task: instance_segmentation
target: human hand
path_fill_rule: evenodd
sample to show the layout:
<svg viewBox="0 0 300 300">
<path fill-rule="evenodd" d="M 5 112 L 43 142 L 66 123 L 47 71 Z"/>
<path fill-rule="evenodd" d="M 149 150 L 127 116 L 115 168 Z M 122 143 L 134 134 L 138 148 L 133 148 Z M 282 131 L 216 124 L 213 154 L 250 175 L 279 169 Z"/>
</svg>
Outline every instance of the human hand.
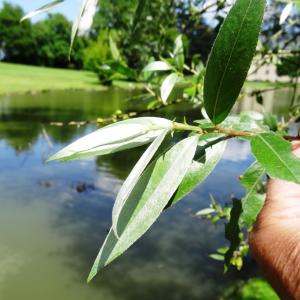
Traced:
<svg viewBox="0 0 300 300">
<path fill-rule="evenodd" d="M 267 197 L 265 205 L 254 227 L 253 231 L 250 235 L 250 248 L 254 257 L 264 270 L 268 279 L 281 298 L 285 300 L 292 299 L 300 300 L 300 185 L 275 179 L 271 179 L 267 188 Z M 296 156 L 300 157 L 300 143 L 298 142 L 293 144 L 293 151 Z"/>
</svg>

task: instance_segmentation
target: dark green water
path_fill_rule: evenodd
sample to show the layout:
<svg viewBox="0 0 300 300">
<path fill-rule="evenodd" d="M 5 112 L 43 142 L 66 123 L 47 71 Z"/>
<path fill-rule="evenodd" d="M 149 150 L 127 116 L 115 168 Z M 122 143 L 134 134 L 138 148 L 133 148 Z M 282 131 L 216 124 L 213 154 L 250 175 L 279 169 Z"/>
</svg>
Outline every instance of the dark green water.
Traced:
<svg viewBox="0 0 300 300">
<path fill-rule="evenodd" d="M 220 299 L 224 290 L 238 280 L 246 279 L 259 273 L 251 258 L 247 260 L 244 272 L 231 272 L 224 277 L 222 264 L 207 258 L 217 248 L 225 245 L 221 226 L 213 226 L 209 222 L 195 218 L 192 214 L 208 206 L 210 193 L 221 202 L 229 201 L 231 195 L 242 197 L 243 191 L 237 179 L 252 161 L 248 144 L 240 141 L 231 141 L 223 159 L 211 176 L 189 196 L 175 207 L 165 212 L 151 230 L 124 255 L 107 268 L 92 284 L 86 285 L 85 279 L 110 226 L 113 202 L 120 186 L 141 153 L 142 149 L 84 161 L 46 164 L 44 159 L 75 139 L 94 129 L 94 125 L 79 127 L 73 126 L 50 126 L 49 122 L 61 122 L 93 120 L 99 117 L 108 117 L 116 110 L 126 105 L 125 99 L 134 94 L 115 89 L 99 93 L 73 92 L 57 92 L 34 95 L 0 97 L 0 294 L 0 300 L 141 300 Z M 273 94 L 267 102 L 266 109 L 284 113 L 290 95 L 286 91 Z M 181 105 L 161 113 L 170 117 L 187 115 L 196 117 L 199 113 L 190 107 Z M 243 105 L 256 109 L 253 101 L 248 99 Z"/>
</svg>

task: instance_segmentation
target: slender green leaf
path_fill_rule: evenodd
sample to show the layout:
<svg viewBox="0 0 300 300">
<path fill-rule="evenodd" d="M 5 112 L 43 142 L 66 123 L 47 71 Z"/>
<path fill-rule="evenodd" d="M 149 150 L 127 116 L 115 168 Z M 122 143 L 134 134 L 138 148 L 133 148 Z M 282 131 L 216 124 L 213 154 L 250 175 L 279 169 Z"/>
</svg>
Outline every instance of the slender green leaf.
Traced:
<svg viewBox="0 0 300 300">
<path fill-rule="evenodd" d="M 210 257 L 210 258 L 217 261 L 222 261 L 223 263 L 224 259 L 224 255 L 218 254 L 212 254 L 208 256 Z"/>
<path fill-rule="evenodd" d="M 211 208 L 205 208 L 207 209 L 203 209 L 197 212 L 196 215 L 197 216 L 206 216 L 216 212 L 215 209 Z"/>
<path fill-rule="evenodd" d="M 66 0 L 55 0 L 27 14 L 21 19 L 21 23 L 22 22 L 27 19 L 31 18 L 39 14 L 44 13 L 57 6 Z"/>
<path fill-rule="evenodd" d="M 93 6 L 97 0 L 82 0 L 82 3 L 79 15 L 78 16 L 74 21 L 72 26 L 71 37 L 70 46 L 69 57 L 70 55 L 72 50 L 76 35 L 77 35 L 79 26 L 82 19 L 85 15 L 85 14 L 89 13 L 89 8 L 91 5 Z M 92 15 L 91 17 L 93 17 Z"/>
<path fill-rule="evenodd" d="M 125 181 L 117 196 L 113 209 L 112 216 L 112 227 L 116 236 L 119 236 L 120 233 L 117 232 L 117 221 L 124 204 L 130 195 L 135 185 L 136 185 L 145 169 L 152 159 L 163 141 L 169 130 L 164 130 L 153 142 L 145 152 L 132 170 L 130 174 Z"/>
<path fill-rule="evenodd" d="M 240 218 L 240 226 L 245 225 L 249 231 L 251 231 L 259 213 L 264 205 L 265 195 L 259 194 L 257 190 L 260 186 L 261 182 L 261 179 L 265 172 L 265 169 L 261 167 L 261 166 L 258 162 L 254 162 L 249 168 L 242 177 L 240 181 L 242 185 L 246 190 L 246 194 L 242 201 L 242 206 L 243 210 L 242 214 Z"/>
<path fill-rule="evenodd" d="M 222 26 L 215 42 L 209 58 L 205 77 L 204 88 L 204 102 L 205 108 L 211 120 L 216 124 L 220 123 L 227 117 L 239 94 L 246 78 L 252 60 L 254 55 L 262 22 L 264 11 L 266 4 L 266 0 L 237 0 L 229 13 Z"/>
<path fill-rule="evenodd" d="M 252 151 L 258 161 L 266 171 L 269 176 L 280 179 L 293 182 L 300 184 L 300 159 L 293 155 L 292 151 L 291 143 L 288 142 L 272 133 L 266 133 L 258 135 L 251 140 Z"/>
<path fill-rule="evenodd" d="M 220 160 L 221 159 L 226 147 L 226 140 L 210 147 L 204 145 L 200 146 L 197 152 L 200 152 L 197 160 L 193 160 L 193 162 L 186 175 L 177 190 L 174 196 L 170 205 L 174 205 L 175 204 L 192 191 L 207 178 L 212 171 L 213 171 Z"/>
<path fill-rule="evenodd" d="M 171 70 L 171 66 L 167 63 L 163 61 L 156 61 L 149 63 L 143 70 L 143 72 L 147 72 L 162 71 L 166 71 Z"/>
<path fill-rule="evenodd" d="M 69 55 L 70 57 L 71 53 L 73 46 L 78 30 L 79 25 L 87 3 L 90 0 L 83 0 L 80 11 L 79 15 L 77 16 L 73 22 L 71 32 L 70 46 L 69 51 Z"/>
<path fill-rule="evenodd" d="M 88 281 L 92 280 L 100 270 L 119 256 L 125 251 L 150 228 L 159 216 L 169 201 L 171 197 L 179 185 L 190 166 L 196 150 L 198 139 L 197 135 L 183 140 L 175 145 L 168 151 L 152 163 L 148 167 L 139 180 L 122 210 L 118 220 L 117 231 L 121 233 L 119 240 L 115 235 L 113 230 L 111 230 L 101 249 L 88 278 Z"/>
<path fill-rule="evenodd" d="M 168 75 L 163 82 L 160 89 L 161 93 L 161 98 L 163 103 L 166 104 L 169 97 L 171 93 L 179 79 L 179 77 L 177 73 L 173 73 L 169 75 Z"/>
<path fill-rule="evenodd" d="M 184 50 L 182 38 L 182 35 L 180 35 L 176 38 L 175 42 L 174 49 L 173 55 L 174 53 L 174 59 L 177 67 L 179 71 L 182 71 L 184 66 Z"/>
<path fill-rule="evenodd" d="M 131 119 L 123 121 L 104 127 L 76 141 L 49 158 L 49 161 L 57 160 L 58 161 L 72 160 L 85 158 L 113 153 L 147 144 L 151 142 L 165 130 L 172 128 L 172 122 L 166 119 L 153 117 L 143 117 L 141 118 Z"/>
</svg>

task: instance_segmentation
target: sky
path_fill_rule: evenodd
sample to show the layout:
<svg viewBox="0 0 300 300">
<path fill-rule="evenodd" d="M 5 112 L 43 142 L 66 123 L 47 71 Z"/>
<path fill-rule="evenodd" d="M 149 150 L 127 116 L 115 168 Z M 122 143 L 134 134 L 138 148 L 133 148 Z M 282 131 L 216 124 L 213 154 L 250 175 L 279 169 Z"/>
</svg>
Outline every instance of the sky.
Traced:
<svg viewBox="0 0 300 300">
<path fill-rule="evenodd" d="M 70 20 L 74 20 L 74 18 L 78 15 L 80 8 L 81 4 L 81 0 L 67 0 L 52 10 L 50 11 L 54 12 L 58 12 L 62 13 Z M 26 13 L 27 13 L 44 5 L 51 1 L 52 0 L 0 0 L 0 6 L 1 8 L 4 1 L 14 4 L 20 5 Z M 32 21 L 37 21 L 42 19 L 43 17 L 44 16 L 40 15 L 33 18 Z"/>
</svg>

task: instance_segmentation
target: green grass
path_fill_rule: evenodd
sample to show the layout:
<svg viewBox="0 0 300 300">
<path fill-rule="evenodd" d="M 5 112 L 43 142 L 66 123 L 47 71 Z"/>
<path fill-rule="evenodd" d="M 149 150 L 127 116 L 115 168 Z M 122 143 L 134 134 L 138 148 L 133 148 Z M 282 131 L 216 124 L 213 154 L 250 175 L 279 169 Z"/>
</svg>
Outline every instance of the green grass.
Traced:
<svg viewBox="0 0 300 300">
<path fill-rule="evenodd" d="M 102 90 L 106 88 L 100 85 L 96 75 L 94 73 L 87 71 L 82 71 L 50 68 L 30 66 L 0 62 L 0 94 L 22 93 L 31 92 L 31 93 L 43 91 L 58 90 L 68 90 L 72 89 L 85 90 Z"/>
<path fill-rule="evenodd" d="M 97 77 L 94 73 L 87 71 L 82 71 L 62 69 L 49 68 L 7 63 L 0 62 L 0 95 L 6 94 L 23 93 L 31 93 L 54 90 L 95 90 L 100 91 L 107 88 L 100 85 Z M 244 87 L 249 88 L 262 89 L 289 86 L 285 83 L 253 82 L 246 82 Z M 114 86 L 127 89 L 140 89 L 144 87 L 144 83 L 114 82 Z"/>
</svg>

